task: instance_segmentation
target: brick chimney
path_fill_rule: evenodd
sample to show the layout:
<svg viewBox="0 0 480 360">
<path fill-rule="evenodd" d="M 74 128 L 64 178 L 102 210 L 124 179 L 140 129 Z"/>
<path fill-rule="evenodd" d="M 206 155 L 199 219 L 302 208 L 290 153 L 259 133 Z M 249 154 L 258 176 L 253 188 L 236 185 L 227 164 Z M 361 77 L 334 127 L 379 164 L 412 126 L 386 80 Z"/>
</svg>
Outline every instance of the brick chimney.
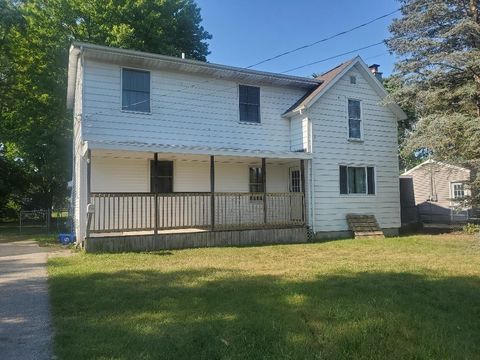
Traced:
<svg viewBox="0 0 480 360">
<path fill-rule="evenodd" d="M 369 66 L 369 68 L 373 75 L 381 82 L 383 81 L 382 74 L 383 73 L 378 71 L 380 70 L 378 69 L 380 65 L 378 64 L 373 64 Z"/>
</svg>

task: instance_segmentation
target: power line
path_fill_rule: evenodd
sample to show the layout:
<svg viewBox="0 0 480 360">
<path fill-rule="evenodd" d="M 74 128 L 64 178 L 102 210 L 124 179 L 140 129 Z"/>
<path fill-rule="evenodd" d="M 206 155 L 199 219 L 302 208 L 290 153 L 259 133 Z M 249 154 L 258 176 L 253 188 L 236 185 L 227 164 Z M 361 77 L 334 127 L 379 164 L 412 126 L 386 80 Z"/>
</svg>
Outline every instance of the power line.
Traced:
<svg viewBox="0 0 480 360">
<path fill-rule="evenodd" d="M 369 45 L 336 55 L 294 68 L 285 71 L 281 73 L 289 72 L 312 65 L 330 60 L 336 58 L 362 50 L 376 46 L 377 46 L 385 42 L 383 41 L 377 43 Z M 199 94 L 193 99 L 196 101 L 214 94 L 227 92 L 229 90 L 237 88 L 239 84 L 234 84 L 236 85 L 224 87 L 210 91 L 207 91 L 207 93 Z M 174 93 L 182 93 L 189 89 L 192 89 L 202 84 L 208 83 L 212 81 L 211 78 L 192 85 L 184 87 L 180 89 L 176 90 L 167 91 L 157 97 L 161 98 L 168 96 Z M 110 110 L 118 110 L 118 107 L 113 107 L 109 108 L 105 108 L 99 111 L 93 112 L 94 113 L 84 114 L 86 120 L 91 117 L 97 115 L 104 115 L 109 114 Z M 194 109 L 199 105 L 185 102 L 180 101 L 174 103 L 178 105 L 183 105 L 188 106 L 181 110 L 188 111 Z M 132 105 L 143 103 L 149 100 L 145 100 L 140 102 L 133 104 Z"/>
<path fill-rule="evenodd" d="M 306 64 L 289 69 L 282 72 L 281 71 L 282 74 L 290 72 L 313 65 L 333 59 L 356 52 L 362 50 L 383 44 L 384 44 L 384 41 L 372 44 L 359 48 L 346 52 L 339 54 L 326 58 Z"/>
<path fill-rule="evenodd" d="M 319 40 L 312 43 L 301 46 L 266 59 L 258 62 L 249 66 L 245 67 L 245 69 L 248 69 L 284 56 L 295 52 L 304 49 L 311 47 L 320 43 L 325 42 L 332 39 L 345 34 L 349 33 L 358 29 L 366 26 L 381 19 L 385 18 L 396 13 L 401 10 L 399 9 L 396 10 L 391 12 L 383 15 L 371 20 L 344 31 L 335 34 L 325 38 Z"/>
</svg>

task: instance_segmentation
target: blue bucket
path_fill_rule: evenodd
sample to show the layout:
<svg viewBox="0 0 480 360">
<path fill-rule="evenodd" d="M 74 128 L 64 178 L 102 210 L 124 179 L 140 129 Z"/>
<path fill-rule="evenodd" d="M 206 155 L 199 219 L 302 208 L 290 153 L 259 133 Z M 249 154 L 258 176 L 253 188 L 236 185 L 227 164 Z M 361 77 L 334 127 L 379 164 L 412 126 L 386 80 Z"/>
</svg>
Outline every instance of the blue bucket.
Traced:
<svg viewBox="0 0 480 360">
<path fill-rule="evenodd" d="M 63 233 L 58 235 L 58 239 L 61 244 L 66 245 L 73 243 L 75 240 L 75 235 L 70 233 Z"/>
</svg>

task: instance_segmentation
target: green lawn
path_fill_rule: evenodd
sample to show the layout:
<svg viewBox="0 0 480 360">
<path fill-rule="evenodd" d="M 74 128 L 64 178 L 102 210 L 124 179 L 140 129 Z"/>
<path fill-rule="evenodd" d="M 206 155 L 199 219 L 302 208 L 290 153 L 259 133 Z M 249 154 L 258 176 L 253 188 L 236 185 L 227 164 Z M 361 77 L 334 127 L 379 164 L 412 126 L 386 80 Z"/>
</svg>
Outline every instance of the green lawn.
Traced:
<svg viewBox="0 0 480 360">
<path fill-rule="evenodd" d="M 57 238 L 57 234 L 52 232 L 48 232 L 45 228 L 39 227 L 24 227 L 21 231 L 18 226 L 10 226 L 0 225 L 0 243 L 18 241 L 22 241 L 29 240 L 38 242 L 40 246 L 49 246 L 58 244 Z"/>
<path fill-rule="evenodd" d="M 346 240 L 312 244 L 240 248 L 212 248 L 141 254 L 95 255 L 82 253 L 71 257 L 51 259 L 49 263 L 50 281 L 56 337 L 56 354 L 61 359 L 480 359 L 480 238 L 460 235 L 438 235 L 395 238 L 383 240 Z"/>
</svg>

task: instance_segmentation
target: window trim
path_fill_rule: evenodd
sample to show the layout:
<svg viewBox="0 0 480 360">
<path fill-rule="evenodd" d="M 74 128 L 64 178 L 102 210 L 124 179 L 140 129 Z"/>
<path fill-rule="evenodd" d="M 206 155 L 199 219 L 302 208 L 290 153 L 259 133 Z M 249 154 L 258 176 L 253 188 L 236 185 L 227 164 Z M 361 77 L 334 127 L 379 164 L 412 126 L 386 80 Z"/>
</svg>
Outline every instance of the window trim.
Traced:
<svg viewBox="0 0 480 360">
<path fill-rule="evenodd" d="M 364 117 L 363 106 L 363 102 L 361 99 L 350 97 L 346 97 L 345 108 L 346 106 L 346 136 L 348 141 L 351 142 L 364 142 Z M 349 100 L 356 101 L 358 101 L 360 105 L 360 138 L 354 138 L 350 137 L 350 128 L 349 119 L 348 104 Z"/>
<path fill-rule="evenodd" d="M 236 101 L 237 111 L 237 119 L 239 124 L 257 126 L 262 125 L 262 111 L 261 113 L 262 107 L 262 100 L 261 102 L 262 94 L 262 87 L 257 85 L 254 85 L 246 83 L 237 83 L 237 97 Z M 242 86 L 255 87 L 259 89 L 259 121 L 255 122 L 241 121 L 240 112 L 240 86 Z"/>
<path fill-rule="evenodd" d="M 450 199 L 453 201 L 458 201 L 468 196 L 467 194 L 467 190 L 465 186 L 465 182 L 461 181 L 451 181 L 450 184 Z M 462 185 L 462 189 L 464 194 L 463 197 L 459 198 L 456 198 L 455 196 L 454 185 Z"/>
<path fill-rule="evenodd" d="M 149 70 L 141 68 L 130 67 L 124 66 L 120 66 L 120 96 L 119 103 L 120 111 L 124 113 L 136 114 L 147 115 L 151 115 L 152 113 L 152 72 Z M 149 73 L 149 104 L 150 110 L 149 112 L 137 111 L 123 109 L 123 71 L 124 69 L 129 70 L 133 70 L 147 72 Z"/>
<path fill-rule="evenodd" d="M 338 166 L 338 194 L 342 197 L 357 197 L 355 196 L 364 197 L 373 197 L 377 196 L 378 192 L 377 172 L 377 168 L 375 165 L 363 164 L 352 164 L 340 163 Z M 355 167 L 364 168 L 365 172 L 366 182 L 365 181 L 366 189 L 366 193 L 348 193 L 348 167 Z M 342 166 L 347 167 L 347 194 L 341 194 L 340 173 L 340 167 Z M 375 190 L 374 194 L 368 194 L 368 187 L 369 184 L 368 179 L 368 168 L 373 168 L 373 174 L 374 190 Z"/>
</svg>

